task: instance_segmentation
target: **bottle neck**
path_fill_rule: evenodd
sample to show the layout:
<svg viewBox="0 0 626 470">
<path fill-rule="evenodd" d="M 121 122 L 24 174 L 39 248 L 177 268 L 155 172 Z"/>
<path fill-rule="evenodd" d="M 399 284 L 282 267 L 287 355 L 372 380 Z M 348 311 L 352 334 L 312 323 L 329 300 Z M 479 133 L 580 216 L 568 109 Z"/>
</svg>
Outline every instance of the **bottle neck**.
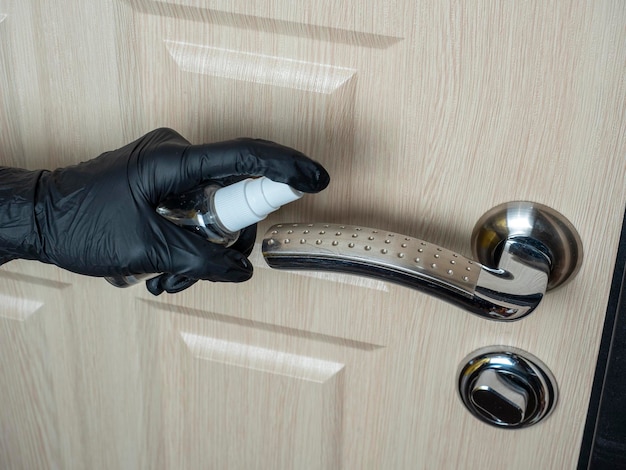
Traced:
<svg viewBox="0 0 626 470">
<path fill-rule="evenodd" d="M 203 219 L 205 224 L 202 228 L 202 233 L 207 239 L 213 243 L 219 244 L 228 247 L 236 242 L 240 234 L 240 230 L 232 231 L 226 228 L 221 221 L 215 207 L 215 195 L 221 187 L 218 185 L 209 185 L 203 189 L 206 203 L 207 201 L 207 210 L 203 215 Z"/>
</svg>

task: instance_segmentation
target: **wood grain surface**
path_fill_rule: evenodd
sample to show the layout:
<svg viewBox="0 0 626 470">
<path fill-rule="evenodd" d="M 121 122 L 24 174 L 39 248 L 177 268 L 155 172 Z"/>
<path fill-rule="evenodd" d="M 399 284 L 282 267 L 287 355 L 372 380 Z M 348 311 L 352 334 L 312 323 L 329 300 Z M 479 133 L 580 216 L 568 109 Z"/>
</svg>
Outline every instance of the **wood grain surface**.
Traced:
<svg viewBox="0 0 626 470">
<path fill-rule="evenodd" d="M 488 322 L 416 291 L 378 281 L 333 274 L 305 275 L 269 270 L 256 250 L 254 279 L 240 286 L 200 283 L 182 294 L 153 298 L 140 286 L 119 291 L 100 279 L 83 277 L 32 262 L 14 261 L 0 268 L 0 467 L 8 469 L 482 469 L 575 468 L 582 435 L 626 197 L 626 28 L 626 3 L 619 0 L 543 2 L 384 0 L 367 1 L 119 0 L 84 2 L 77 0 L 0 0 L 0 153 L 2 165 L 49 169 L 85 160 L 122 145 L 157 126 L 170 126 L 195 143 L 249 136 L 274 140 L 306 152 L 327 167 L 333 179 L 327 191 L 287 206 L 260 225 L 259 232 L 273 223 L 326 221 L 375 227 L 425 239 L 468 256 L 471 228 L 483 213 L 502 202 L 533 199 L 565 214 L 580 232 L 586 256 L 577 279 L 548 295 L 534 314 L 516 323 Z M 456 373 L 462 359 L 477 348 L 500 344 L 526 349 L 547 364 L 558 381 L 560 400 L 552 417 L 529 429 L 508 432 L 484 425 L 467 413 L 456 394 Z"/>
</svg>

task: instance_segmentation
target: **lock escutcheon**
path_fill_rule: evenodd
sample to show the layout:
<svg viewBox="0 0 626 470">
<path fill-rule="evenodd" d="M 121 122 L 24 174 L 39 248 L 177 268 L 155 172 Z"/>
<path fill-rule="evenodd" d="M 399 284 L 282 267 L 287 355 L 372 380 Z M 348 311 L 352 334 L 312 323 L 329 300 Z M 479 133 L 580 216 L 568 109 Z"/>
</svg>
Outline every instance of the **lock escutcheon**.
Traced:
<svg viewBox="0 0 626 470">
<path fill-rule="evenodd" d="M 515 429 L 531 426 L 546 418 L 553 410 L 556 404 L 558 392 L 555 379 L 545 364 L 528 352 L 508 346 L 497 346 L 480 349 L 464 360 L 460 369 L 458 383 L 461 400 L 473 415 L 484 422 L 500 428 Z"/>
</svg>

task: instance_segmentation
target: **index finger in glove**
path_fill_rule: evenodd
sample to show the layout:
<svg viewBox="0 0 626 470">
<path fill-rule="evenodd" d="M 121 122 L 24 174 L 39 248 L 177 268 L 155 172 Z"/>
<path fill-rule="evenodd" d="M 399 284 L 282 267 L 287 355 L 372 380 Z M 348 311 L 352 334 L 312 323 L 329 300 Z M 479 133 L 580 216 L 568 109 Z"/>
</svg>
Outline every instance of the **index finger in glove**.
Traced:
<svg viewBox="0 0 626 470">
<path fill-rule="evenodd" d="M 181 160 L 181 172 L 169 176 L 175 178 L 186 174 L 191 183 L 189 187 L 185 188 L 186 181 L 178 181 L 178 191 L 182 191 L 198 184 L 194 179 L 200 177 L 203 181 L 224 179 L 239 176 L 265 176 L 274 181 L 285 183 L 298 190 L 309 193 L 319 192 L 327 186 L 330 180 L 329 174 L 322 165 L 309 158 L 297 150 L 264 140 L 244 138 L 219 143 L 199 145 L 193 145 L 187 148 Z"/>
</svg>

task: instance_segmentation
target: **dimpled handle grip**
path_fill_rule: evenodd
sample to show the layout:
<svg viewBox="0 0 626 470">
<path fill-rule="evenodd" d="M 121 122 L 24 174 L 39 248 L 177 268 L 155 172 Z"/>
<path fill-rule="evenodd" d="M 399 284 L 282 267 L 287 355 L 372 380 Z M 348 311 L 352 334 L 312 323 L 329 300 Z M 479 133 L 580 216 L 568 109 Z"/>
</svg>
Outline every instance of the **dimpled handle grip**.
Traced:
<svg viewBox="0 0 626 470">
<path fill-rule="evenodd" d="M 293 263 L 296 257 L 326 259 L 332 263 L 341 261 L 345 264 L 361 265 L 366 271 L 375 268 L 397 274 L 399 282 L 403 276 L 410 278 L 422 277 L 429 282 L 457 291 L 461 295 L 470 296 L 475 288 L 481 266 L 473 261 L 450 251 L 419 239 L 395 233 L 367 228 L 333 224 L 292 224 L 273 226 L 269 233 L 271 235 L 263 245 L 264 255 L 269 265 L 285 263 L 289 257 Z"/>
<path fill-rule="evenodd" d="M 378 278 L 429 293 L 478 315 L 491 319 L 512 320 L 520 318 L 534 309 L 545 293 L 549 268 L 549 262 L 538 249 L 522 241 L 510 241 L 505 244 L 499 268 L 493 269 L 446 249 L 413 237 L 381 230 L 348 225 L 321 223 L 277 224 L 268 230 L 263 241 L 263 255 L 269 266 L 278 269 L 335 271 Z M 524 286 L 517 285 L 524 281 Z"/>
</svg>

